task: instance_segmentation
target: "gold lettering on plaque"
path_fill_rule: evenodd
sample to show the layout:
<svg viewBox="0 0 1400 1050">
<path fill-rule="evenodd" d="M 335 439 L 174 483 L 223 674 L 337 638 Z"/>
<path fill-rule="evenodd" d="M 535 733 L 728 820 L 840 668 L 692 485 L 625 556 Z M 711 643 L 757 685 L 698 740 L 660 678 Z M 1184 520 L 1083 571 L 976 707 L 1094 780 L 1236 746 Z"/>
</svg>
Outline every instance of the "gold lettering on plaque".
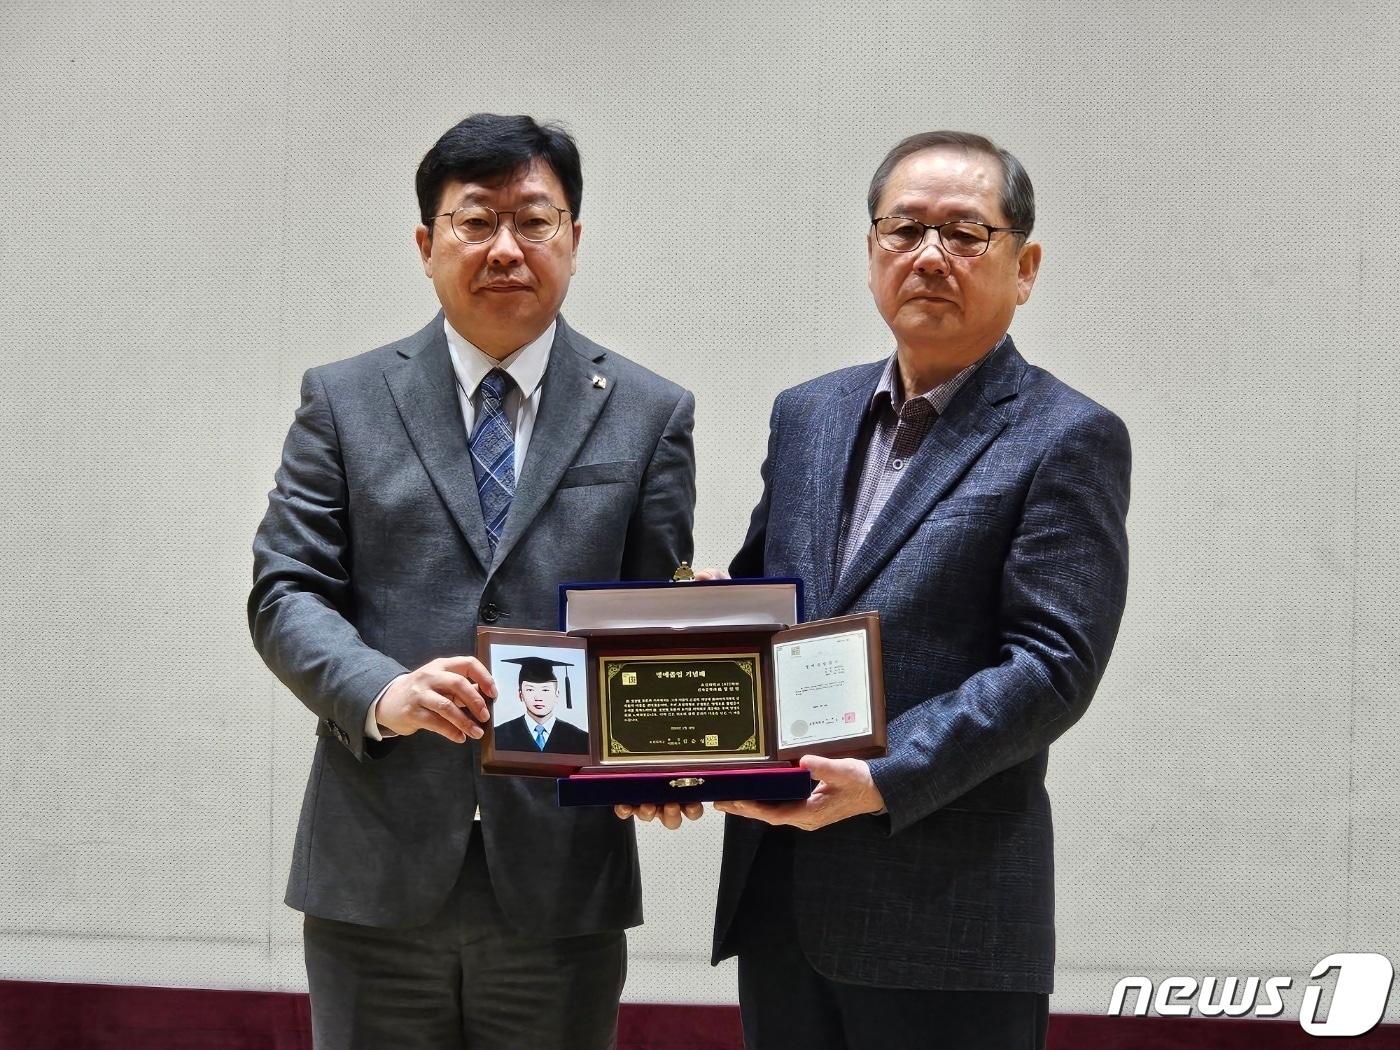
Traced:
<svg viewBox="0 0 1400 1050">
<path fill-rule="evenodd" d="M 604 683 L 600 706 L 604 761 L 675 763 L 684 761 L 760 760 L 765 756 L 761 719 L 763 701 L 757 655 L 752 651 L 724 653 L 702 652 L 599 657 L 600 676 Z"/>
</svg>

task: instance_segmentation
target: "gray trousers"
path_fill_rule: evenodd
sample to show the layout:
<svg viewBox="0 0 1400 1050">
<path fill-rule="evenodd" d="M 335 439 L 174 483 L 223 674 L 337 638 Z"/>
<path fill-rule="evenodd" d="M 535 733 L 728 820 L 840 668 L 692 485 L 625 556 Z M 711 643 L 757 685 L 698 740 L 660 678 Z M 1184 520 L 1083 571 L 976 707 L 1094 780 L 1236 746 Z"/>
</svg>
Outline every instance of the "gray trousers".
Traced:
<svg viewBox="0 0 1400 1050">
<path fill-rule="evenodd" d="M 558 940 L 520 934 L 504 919 L 491 889 L 479 826 L 473 836 L 461 877 L 438 915 L 418 929 L 388 930 L 306 916 L 303 924 L 315 1050 L 611 1050 L 615 1047 L 618 1004 L 626 972 L 626 937 L 620 930 Z"/>
</svg>

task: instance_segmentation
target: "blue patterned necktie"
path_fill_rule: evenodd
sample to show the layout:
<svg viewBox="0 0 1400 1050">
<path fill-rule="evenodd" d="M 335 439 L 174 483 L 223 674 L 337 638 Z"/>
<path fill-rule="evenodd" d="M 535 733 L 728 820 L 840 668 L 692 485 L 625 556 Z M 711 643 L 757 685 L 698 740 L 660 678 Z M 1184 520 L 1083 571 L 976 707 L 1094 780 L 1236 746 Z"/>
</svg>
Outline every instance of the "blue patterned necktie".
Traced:
<svg viewBox="0 0 1400 1050">
<path fill-rule="evenodd" d="M 535 726 L 535 735 L 537 748 L 542 752 L 546 745 L 545 728 L 541 725 Z"/>
<path fill-rule="evenodd" d="M 482 380 L 479 387 L 479 405 L 474 429 L 469 442 L 478 495 L 491 549 L 495 550 L 511 504 L 515 488 L 513 426 L 504 408 L 504 399 L 511 382 L 509 375 L 500 369 L 492 369 Z"/>
</svg>

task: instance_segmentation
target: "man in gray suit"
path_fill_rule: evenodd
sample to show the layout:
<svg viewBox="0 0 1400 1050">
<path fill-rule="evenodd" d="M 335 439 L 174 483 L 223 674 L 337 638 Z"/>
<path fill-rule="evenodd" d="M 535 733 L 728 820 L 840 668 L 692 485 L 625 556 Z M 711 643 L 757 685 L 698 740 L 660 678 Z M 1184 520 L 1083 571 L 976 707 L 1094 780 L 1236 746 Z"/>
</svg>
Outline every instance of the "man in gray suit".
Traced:
<svg viewBox="0 0 1400 1050">
<path fill-rule="evenodd" d="M 728 816 L 714 943 L 715 959 L 737 954 L 746 1040 L 750 1050 L 1023 1050 L 1043 1046 L 1054 961 L 1052 828 L 1045 784 L 1048 746 L 1084 713 L 1109 657 L 1125 601 L 1130 448 L 1127 432 L 1117 416 L 1023 359 L 1007 334 L 1015 308 L 1028 299 L 1040 264 L 1030 180 L 1015 158 L 979 136 L 941 131 L 906 139 L 886 156 L 870 186 L 869 286 L 896 342 L 889 359 L 833 373 L 781 393 L 773 407 L 763 493 L 732 574 L 802 577 L 813 619 L 876 609 L 882 616 L 889 755 L 868 761 L 804 758 L 819 785 L 808 800 L 793 804 L 720 803 Z"/>
<path fill-rule="evenodd" d="M 366 354 L 309 370 L 254 550 L 256 575 L 248 609 L 255 645 L 276 676 L 318 717 L 316 748 L 297 835 L 286 902 L 302 912 L 317 1047 L 597 1050 L 612 1045 L 626 958 L 624 929 L 642 921 L 633 832 L 602 810 L 558 808 L 549 779 L 481 776 L 477 746 L 495 685 L 473 653 L 477 624 L 553 629 L 561 580 L 664 579 L 691 554 L 694 493 L 691 394 L 574 332 L 559 313 L 577 258 L 582 181 L 577 147 L 564 131 L 526 118 L 477 114 L 452 127 L 426 154 L 417 172 L 419 254 L 443 309 L 420 332 Z"/>
</svg>

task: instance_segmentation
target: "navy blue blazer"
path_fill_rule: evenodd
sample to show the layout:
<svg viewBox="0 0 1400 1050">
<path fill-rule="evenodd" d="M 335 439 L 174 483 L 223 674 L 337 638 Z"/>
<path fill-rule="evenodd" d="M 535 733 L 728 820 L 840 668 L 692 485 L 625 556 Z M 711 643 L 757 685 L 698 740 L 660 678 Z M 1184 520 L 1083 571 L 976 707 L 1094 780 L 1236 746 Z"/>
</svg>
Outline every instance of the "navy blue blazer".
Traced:
<svg viewBox="0 0 1400 1050">
<path fill-rule="evenodd" d="M 763 493 L 731 572 L 737 576 L 800 576 L 806 583 L 807 614 L 814 619 L 873 609 L 881 613 L 889 753 L 869 763 L 889 814 L 854 818 L 794 838 L 794 900 L 801 945 L 817 972 L 841 981 L 886 987 L 1047 992 L 1052 989 L 1054 955 L 1052 826 L 1045 780 L 1049 745 L 1083 714 L 1101 678 L 1118 630 L 1126 594 L 1130 442 L 1120 418 L 1023 359 L 1009 339 L 976 371 L 933 425 L 849 569 L 838 580 L 836 558 L 846 485 L 864 416 L 883 368 L 880 361 L 832 373 L 781 393 L 773 406 Z M 714 940 L 715 961 L 734 953 L 729 930 L 765 825 L 728 816 Z"/>
</svg>

